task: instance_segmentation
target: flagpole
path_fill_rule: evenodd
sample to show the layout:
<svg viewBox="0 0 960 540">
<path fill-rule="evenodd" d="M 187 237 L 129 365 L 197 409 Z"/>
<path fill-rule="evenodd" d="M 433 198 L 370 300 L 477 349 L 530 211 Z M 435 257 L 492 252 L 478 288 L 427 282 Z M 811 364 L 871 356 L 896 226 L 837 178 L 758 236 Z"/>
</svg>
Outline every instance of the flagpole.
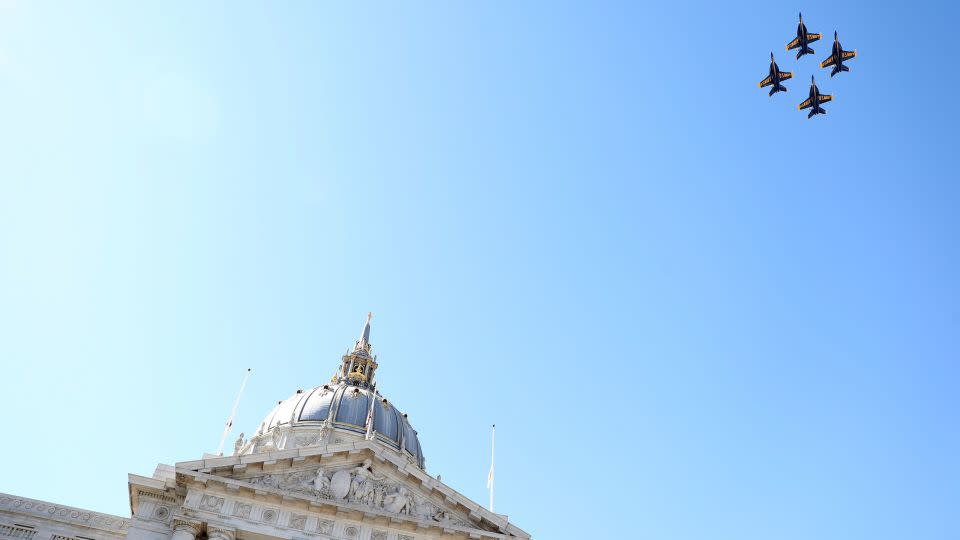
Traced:
<svg viewBox="0 0 960 540">
<path fill-rule="evenodd" d="M 491 428 L 491 465 L 488 477 L 489 501 L 489 509 L 492 513 L 494 510 L 494 467 L 495 459 L 494 461 L 495 453 L 495 423 Z"/>
<path fill-rule="evenodd" d="M 217 451 L 217 455 L 222 455 L 224 444 L 232 429 L 233 421 L 241 398 L 246 385 L 252 370 L 248 368 L 234 403 L 229 417 L 226 423 Z"/>
<path fill-rule="evenodd" d="M 377 382 L 375 382 L 372 387 L 371 393 L 370 404 L 365 424 L 366 424 L 366 431 L 365 440 L 372 440 L 374 437 L 373 431 L 374 427 L 373 424 L 374 402 L 376 398 L 376 392 Z"/>
</svg>

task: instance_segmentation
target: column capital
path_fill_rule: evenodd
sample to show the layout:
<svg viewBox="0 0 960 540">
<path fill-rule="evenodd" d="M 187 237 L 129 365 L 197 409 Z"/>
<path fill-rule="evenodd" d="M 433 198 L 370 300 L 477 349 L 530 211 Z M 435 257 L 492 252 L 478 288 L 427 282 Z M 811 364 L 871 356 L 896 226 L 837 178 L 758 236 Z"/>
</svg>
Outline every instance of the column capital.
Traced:
<svg viewBox="0 0 960 540">
<path fill-rule="evenodd" d="M 213 523 L 207 523 L 207 535 L 210 540 L 235 540 L 235 528 Z"/>
<path fill-rule="evenodd" d="M 175 532 L 180 531 L 189 533 L 193 537 L 197 536 L 200 532 L 202 523 L 199 521 L 182 517 L 175 517 L 172 521 L 173 528 Z"/>
</svg>

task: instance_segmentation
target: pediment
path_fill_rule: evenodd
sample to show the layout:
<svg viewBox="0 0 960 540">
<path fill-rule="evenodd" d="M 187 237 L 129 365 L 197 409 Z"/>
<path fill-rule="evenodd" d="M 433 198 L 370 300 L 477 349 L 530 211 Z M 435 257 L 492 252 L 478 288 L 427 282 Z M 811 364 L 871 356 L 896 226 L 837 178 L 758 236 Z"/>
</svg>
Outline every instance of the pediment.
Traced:
<svg viewBox="0 0 960 540">
<path fill-rule="evenodd" d="M 280 504 L 330 512 L 339 515 L 352 514 L 362 518 L 396 523 L 407 522 L 419 528 L 438 528 L 448 532 L 462 532 L 472 537 L 489 536 L 500 538 L 513 536 L 528 537 L 526 533 L 507 523 L 506 517 L 488 511 L 417 468 L 370 443 L 355 443 L 341 449 L 331 447 L 225 458 L 219 458 L 176 464 L 177 484 L 221 485 L 226 492 L 249 498 L 272 499 Z M 210 501 L 210 497 L 196 501 L 199 510 L 203 510 L 204 501 Z"/>
</svg>

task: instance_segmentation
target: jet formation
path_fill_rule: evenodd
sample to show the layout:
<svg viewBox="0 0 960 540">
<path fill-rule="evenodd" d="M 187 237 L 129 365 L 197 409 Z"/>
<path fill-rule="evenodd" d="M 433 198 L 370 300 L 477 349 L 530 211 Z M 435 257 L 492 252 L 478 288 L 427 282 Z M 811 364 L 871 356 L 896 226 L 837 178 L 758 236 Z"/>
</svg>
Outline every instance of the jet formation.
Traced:
<svg viewBox="0 0 960 540">
<path fill-rule="evenodd" d="M 786 45 L 786 51 L 798 49 L 796 56 L 798 61 L 805 55 L 811 55 L 816 54 L 810 44 L 821 39 L 822 34 L 808 31 L 802 17 L 801 12 L 795 38 Z M 830 74 L 831 78 L 839 73 L 851 71 L 843 62 L 857 57 L 856 51 L 845 51 L 840 44 L 836 30 L 831 54 L 819 64 L 821 68 L 833 67 Z M 787 88 L 781 83 L 793 77 L 793 72 L 780 71 L 771 51 L 768 76 L 759 83 L 760 88 L 771 86 L 769 97 L 778 92 L 786 92 Z M 827 94 L 821 94 L 816 84 L 813 76 L 811 76 L 811 84 L 808 98 L 798 105 L 799 110 L 810 108 L 808 119 L 818 114 L 826 114 L 826 110 L 819 105 L 832 100 L 832 96 Z"/>
</svg>

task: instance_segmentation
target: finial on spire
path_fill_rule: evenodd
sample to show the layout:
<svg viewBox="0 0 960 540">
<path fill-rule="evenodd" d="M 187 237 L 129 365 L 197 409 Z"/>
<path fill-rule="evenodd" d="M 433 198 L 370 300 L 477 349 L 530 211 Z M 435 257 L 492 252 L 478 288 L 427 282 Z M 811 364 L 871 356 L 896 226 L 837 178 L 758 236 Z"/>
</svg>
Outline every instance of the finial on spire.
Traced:
<svg viewBox="0 0 960 540">
<path fill-rule="evenodd" d="M 369 341 L 370 329 L 370 325 L 372 317 L 372 312 L 368 312 L 366 322 L 363 328 L 362 333 L 360 339 L 356 343 L 355 347 L 354 352 L 360 351 L 369 352 L 370 348 Z"/>
</svg>

